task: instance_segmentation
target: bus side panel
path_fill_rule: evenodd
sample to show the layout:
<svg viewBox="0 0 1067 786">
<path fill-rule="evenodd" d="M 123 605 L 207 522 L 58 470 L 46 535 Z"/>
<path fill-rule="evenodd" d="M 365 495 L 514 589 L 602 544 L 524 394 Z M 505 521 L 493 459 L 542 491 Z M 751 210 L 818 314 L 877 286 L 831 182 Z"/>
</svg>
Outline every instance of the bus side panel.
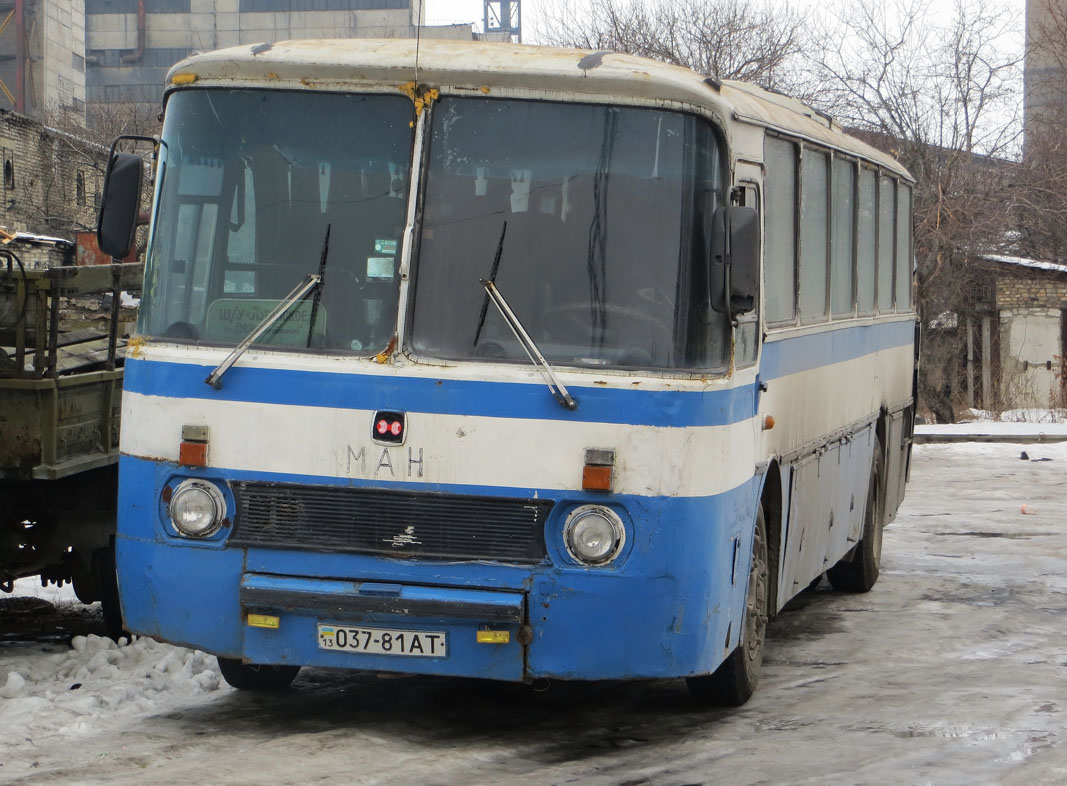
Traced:
<svg viewBox="0 0 1067 786">
<path fill-rule="evenodd" d="M 909 409 L 891 414 L 888 420 L 886 455 L 886 490 L 884 520 L 886 524 L 894 520 L 898 509 L 904 497 L 911 441 L 906 434 L 906 422 L 910 415 Z"/>
<path fill-rule="evenodd" d="M 862 535 L 864 510 L 873 452 L 872 429 L 868 427 L 847 440 L 831 444 L 798 460 L 793 466 L 788 520 L 785 528 L 783 566 L 779 587 L 779 608 L 834 564 L 857 543 Z"/>
</svg>

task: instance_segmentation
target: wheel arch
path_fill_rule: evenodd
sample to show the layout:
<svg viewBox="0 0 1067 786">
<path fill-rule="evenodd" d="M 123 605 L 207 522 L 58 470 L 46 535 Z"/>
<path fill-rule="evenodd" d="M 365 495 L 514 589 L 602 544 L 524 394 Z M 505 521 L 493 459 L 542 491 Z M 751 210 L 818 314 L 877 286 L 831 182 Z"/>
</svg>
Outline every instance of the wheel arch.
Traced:
<svg viewBox="0 0 1067 786">
<path fill-rule="evenodd" d="M 763 508 L 766 529 L 769 573 L 768 602 L 768 613 L 773 617 L 778 607 L 778 586 L 780 565 L 782 534 L 784 527 L 784 499 L 780 464 L 777 459 L 772 459 L 769 463 L 760 496 L 760 503 Z"/>
</svg>

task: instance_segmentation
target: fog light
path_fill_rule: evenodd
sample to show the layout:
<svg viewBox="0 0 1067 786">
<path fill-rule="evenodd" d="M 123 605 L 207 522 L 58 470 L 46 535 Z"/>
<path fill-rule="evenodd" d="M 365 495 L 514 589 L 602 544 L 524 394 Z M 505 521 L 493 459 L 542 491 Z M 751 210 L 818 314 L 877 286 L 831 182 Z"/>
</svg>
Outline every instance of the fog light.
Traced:
<svg viewBox="0 0 1067 786">
<path fill-rule="evenodd" d="M 183 535 L 201 538 L 210 536 L 217 531 L 226 515 L 226 503 L 221 493 L 215 485 L 205 481 L 189 479 L 179 484 L 172 494 L 169 504 L 169 514 L 176 529 Z"/>
<path fill-rule="evenodd" d="M 580 563 L 591 565 L 601 565 L 611 561 L 619 554 L 625 541 L 625 529 L 619 516 L 608 507 L 590 505 L 580 507 L 571 513 L 567 520 L 564 530 L 564 541 L 570 555 Z"/>
</svg>

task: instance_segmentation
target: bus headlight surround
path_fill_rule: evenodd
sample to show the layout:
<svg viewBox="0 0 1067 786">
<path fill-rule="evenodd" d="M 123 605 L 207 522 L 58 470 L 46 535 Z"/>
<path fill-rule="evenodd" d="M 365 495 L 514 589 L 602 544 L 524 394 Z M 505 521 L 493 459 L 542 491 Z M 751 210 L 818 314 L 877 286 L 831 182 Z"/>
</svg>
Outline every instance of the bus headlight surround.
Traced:
<svg viewBox="0 0 1067 786">
<path fill-rule="evenodd" d="M 564 527 L 564 543 L 570 556 L 579 563 L 585 565 L 603 565 L 612 561 L 620 554 L 625 543 L 626 533 L 622 520 L 611 508 L 601 505 L 584 505 L 577 508 L 569 514 Z"/>
<path fill-rule="evenodd" d="M 184 536 L 196 538 L 206 538 L 217 532 L 226 516 L 226 502 L 220 490 L 210 482 L 194 479 L 188 479 L 181 482 L 174 490 L 170 500 L 168 509 L 171 520 L 176 530 Z"/>
</svg>

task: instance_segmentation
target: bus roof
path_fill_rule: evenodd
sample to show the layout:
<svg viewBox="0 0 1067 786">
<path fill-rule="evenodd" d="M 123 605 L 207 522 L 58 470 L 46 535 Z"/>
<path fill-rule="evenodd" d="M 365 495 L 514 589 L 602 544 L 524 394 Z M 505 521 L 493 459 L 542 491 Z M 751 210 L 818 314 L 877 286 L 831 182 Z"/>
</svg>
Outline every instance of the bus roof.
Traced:
<svg viewBox="0 0 1067 786">
<path fill-rule="evenodd" d="M 728 81 L 719 83 L 679 66 L 613 52 L 470 41 L 395 39 L 318 39 L 244 45 L 192 56 L 171 67 L 167 78 L 168 90 L 195 79 L 198 84 L 246 86 L 263 82 L 278 87 L 329 89 L 391 85 L 411 95 L 416 81 L 415 62 L 418 55 L 418 85 L 492 93 L 493 88 L 532 91 L 549 97 L 576 94 L 612 99 L 641 98 L 709 107 L 721 117 L 763 126 L 812 140 L 875 162 L 909 178 L 907 172 L 893 158 L 847 134 L 831 120 L 798 100 L 742 82 Z"/>
</svg>

